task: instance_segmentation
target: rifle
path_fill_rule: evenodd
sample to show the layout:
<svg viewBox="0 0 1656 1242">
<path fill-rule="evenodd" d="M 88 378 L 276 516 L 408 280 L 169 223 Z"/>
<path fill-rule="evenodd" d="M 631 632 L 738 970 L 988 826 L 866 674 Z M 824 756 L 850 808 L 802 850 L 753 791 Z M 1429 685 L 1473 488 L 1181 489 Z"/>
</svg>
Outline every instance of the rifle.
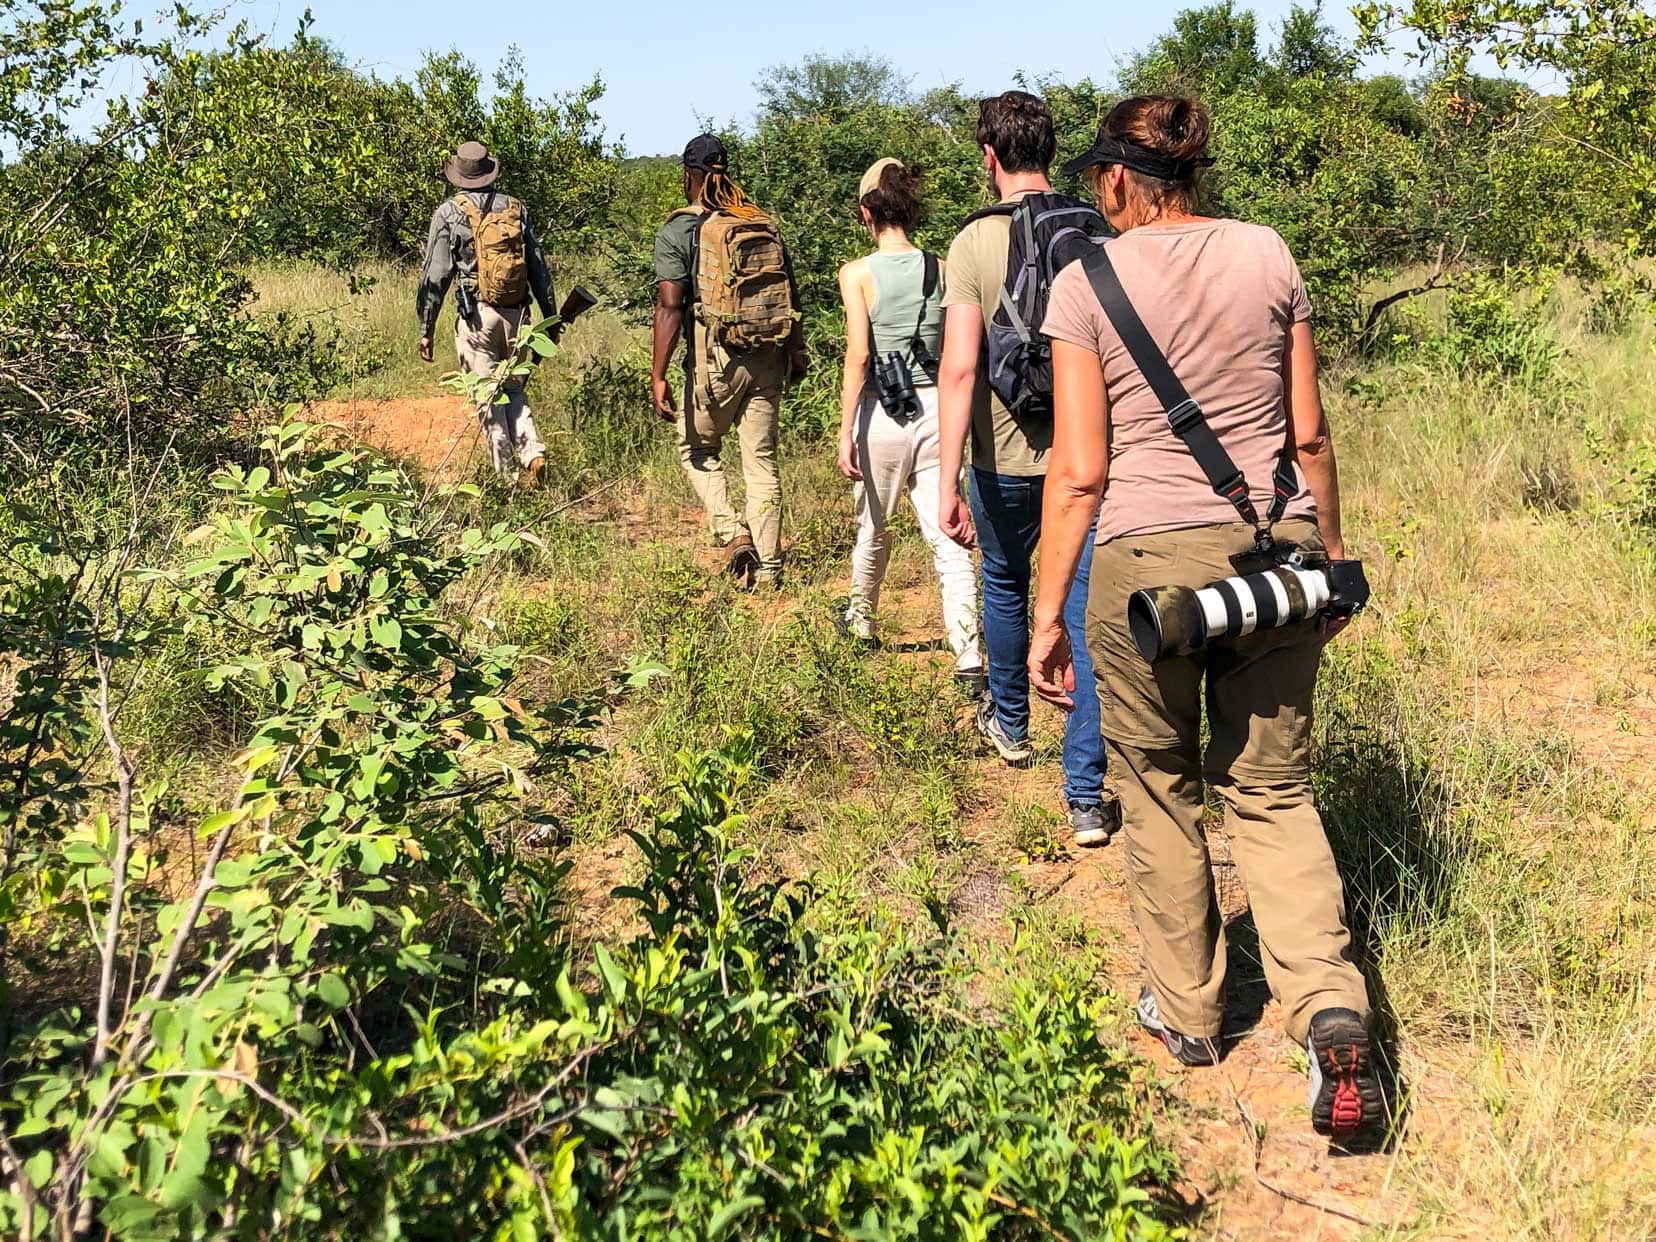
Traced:
<svg viewBox="0 0 1656 1242">
<path fill-rule="evenodd" d="M 558 341 L 566 327 L 578 317 L 597 304 L 598 298 L 583 286 L 576 285 L 564 300 L 558 311 L 558 321 L 552 328 L 549 334 L 554 343 Z"/>
</svg>

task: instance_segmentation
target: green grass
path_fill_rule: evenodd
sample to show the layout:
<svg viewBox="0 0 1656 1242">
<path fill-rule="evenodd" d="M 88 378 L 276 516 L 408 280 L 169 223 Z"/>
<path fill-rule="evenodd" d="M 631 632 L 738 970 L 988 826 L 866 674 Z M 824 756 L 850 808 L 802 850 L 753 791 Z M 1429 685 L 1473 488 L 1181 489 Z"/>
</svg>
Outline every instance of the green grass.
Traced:
<svg viewBox="0 0 1656 1242">
<path fill-rule="evenodd" d="M 1656 1230 L 1656 793 L 1621 756 L 1654 747 L 1656 555 L 1628 489 L 1628 462 L 1656 436 L 1650 323 L 1610 336 L 1590 334 L 1587 300 L 1556 292 L 1536 320 L 1563 350 L 1545 380 L 1446 370 L 1442 356 L 1411 347 L 1329 376 L 1326 386 L 1346 494 L 1347 539 L 1368 564 L 1376 604 L 1329 652 L 1317 730 L 1318 788 L 1364 954 L 1413 1097 L 1413 1123 L 1387 1176 L 1408 1204 L 1388 1236 L 1637 1237 Z M 1061 843 L 1052 717 L 1038 718 L 1046 754 L 1028 781 L 1008 790 L 976 754 L 943 658 L 933 653 L 857 656 L 834 640 L 827 618 L 843 583 L 852 525 L 849 494 L 825 442 L 795 434 L 784 446 L 791 566 L 787 598 L 754 603 L 707 574 L 668 436 L 646 409 L 639 336 L 613 317 L 594 316 L 535 382 L 555 446 L 552 494 L 490 499 L 544 545 L 477 590 L 482 611 L 532 654 L 539 692 L 573 694 L 627 659 L 656 661 L 665 671 L 618 712 L 607 731 L 608 753 L 563 793 L 564 813 L 584 866 L 626 870 L 618 830 L 637 824 L 677 753 L 750 733 L 762 778 L 746 831 L 766 866 L 815 877 L 837 919 L 943 910 L 970 921 L 991 980 L 1058 965 L 1084 984 L 1102 977 L 1101 933 L 1033 890 L 1019 861 L 1052 858 Z M 408 274 L 382 270 L 372 291 L 340 301 L 341 281 L 290 271 L 262 276 L 269 303 L 335 313 L 358 357 L 391 359 L 355 383 L 359 395 L 421 392 L 431 373 L 414 363 Z M 891 568 L 892 595 L 932 604 L 928 553 L 905 520 Z M 1581 711 L 1556 711 L 1557 690 L 1574 686 Z M 1422 333 L 1447 331 L 1443 308 L 1428 308 Z M 788 415 L 794 429 L 824 421 L 815 407 Z M 1605 751 L 1605 736 L 1631 738 L 1635 751 Z M 612 483 L 587 505 L 567 501 Z"/>
</svg>

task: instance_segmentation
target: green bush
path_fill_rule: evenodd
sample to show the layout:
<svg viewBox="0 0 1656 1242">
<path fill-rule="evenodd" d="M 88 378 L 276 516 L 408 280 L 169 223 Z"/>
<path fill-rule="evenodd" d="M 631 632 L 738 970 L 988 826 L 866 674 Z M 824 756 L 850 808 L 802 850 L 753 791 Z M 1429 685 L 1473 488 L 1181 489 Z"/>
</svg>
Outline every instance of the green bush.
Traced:
<svg viewBox="0 0 1656 1242">
<path fill-rule="evenodd" d="M 1455 288 L 1449 299 L 1447 331 L 1432 343 L 1447 365 L 1471 377 L 1511 380 L 1528 387 L 1539 387 L 1551 377 L 1565 353 L 1543 318 L 1544 293 L 1539 295 L 1490 276 L 1480 275 Z"/>
<path fill-rule="evenodd" d="M 184 566 L 146 571 L 102 567 L 142 591 L 116 616 L 104 611 L 108 576 L 80 576 L 46 537 L 32 547 L 34 592 L 8 580 L 3 644 L 29 671 L 0 724 L 8 755 L 32 731 L 54 740 L 5 772 L 30 797 L 10 828 L 1 897 L 14 938 L 4 959 L 15 1003 L 14 971 L 69 974 L 67 1000 L 13 1009 L 1 1060 L 0 1137 L 17 1163 L 0 1196 L 0 1228 L 27 1238 L 98 1226 L 112 1237 L 378 1235 L 382 1236 L 783 1237 L 827 1231 L 879 1237 L 1173 1236 L 1164 1187 L 1174 1167 L 1143 1129 L 1130 1064 L 1096 1038 L 1106 1000 L 1059 981 L 1028 984 L 1003 1015 L 968 1008 L 960 948 L 946 930 L 874 923 L 814 932 L 812 889 L 766 878 L 735 842 L 759 740 L 738 726 L 721 752 L 685 755 L 638 845 L 637 932 L 623 942 L 575 949 L 546 805 L 590 755 L 597 698 L 528 707 L 519 699 L 518 653 L 457 617 L 444 599 L 461 581 L 487 575 L 517 539 L 503 527 L 463 531 L 452 516 L 468 488 L 434 504 L 371 455 L 318 446 L 293 423 L 267 434 L 264 464 L 224 469 L 213 482 L 222 499 Z M 239 793 L 197 812 L 140 769 L 111 709 L 169 640 L 161 616 L 214 652 L 234 633 L 237 649 L 209 672 L 212 686 L 236 686 L 262 713 L 229 765 Z M 192 878 L 157 828 L 162 817 L 192 819 L 207 845 Z M 679 661 L 673 677 L 721 677 L 727 665 Z"/>
<path fill-rule="evenodd" d="M 642 347 L 634 347 L 612 356 L 600 356 L 585 363 L 559 392 L 563 425 L 552 446 L 550 471 L 565 490 L 574 495 L 638 468 L 655 454 L 663 439 L 651 406 L 649 353 Z"/>
</svg>

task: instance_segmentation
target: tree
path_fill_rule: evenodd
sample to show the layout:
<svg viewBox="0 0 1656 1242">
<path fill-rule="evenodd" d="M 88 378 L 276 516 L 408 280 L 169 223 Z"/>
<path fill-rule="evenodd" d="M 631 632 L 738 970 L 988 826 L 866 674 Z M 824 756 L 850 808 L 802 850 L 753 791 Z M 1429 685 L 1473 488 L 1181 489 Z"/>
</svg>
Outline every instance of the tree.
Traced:
<svg viewBox="0 0 1656 1242">
<path fill-rule="evenodd" d="M 1385 74 L 1362 80 L 1359 89 L 1361 102 L 1366 113 L 1381 124 L 1406 137 L 1417 138 L 1425 129 L 1425 119 L 1419 101 L 1402 77 L 1394 74 Z"/>
<path fill-rule="evenodd" d="M 863 171 L 877 158 L 894 155 L 925 170 L 927 212 L 917 240 L 935 250 L 944 249 L 963 217 L 985 201 L 981 159 L 971 136 L 976 114 L 952 89 L 915 97 L 885 61 L 852 56 L 839 58 L 811 57 L 796 66 L 771 69 L 758 85 L 764 104 L 752 134 L 733 132 L 726 136 L 738 178 L 757 201 L 779 215 L 814 332 L 839 334 L 836 272 L 842 263 L 867 251 L 871 243 L 857 215 L 856 188 Z"/>
<path fill-rule="evenodd" d="M 1356 59 L 1351 50 L 1342 44 L 1336 32 L 1323 19 L 1320 4 L 1313 7 L 1294 5 L 1282 22 L 1273 59 L 1276 70 L 1286 78 L 1293 79 L 1317 75 L 1331 80 L 1352 77 Z"/>
<path fill-rule="evenodd" d="M 803 117 L 812 116 L 842 117 L 871 106 L 899 104 L 909 100 L 908 82 L 888 59 L 866 55 L 830 56 L 820 54 L 808 56 L 796 63 L 773 66 L 764 72 L 754 86 L 759 96 L 761 113 L 773 116 Z"/>
<path fill-rule="evenodd" d="M 1373 43 L 1404 33 L 1416 38 L 1416 56 L 1438 66 L 1445 81 L 1473 83 L 1469 67 L 1475 54 L 1488 53 L 1501 65 L 1553 71 L 1567 82 L 1566 99 L 1549 121 L 1550 140 L 1571 147 L 1578 177 L 1595 185 L 1602 200 L 1618 205 L 1616 225 L 1631 253 L 1647 254 L 1656 248 L 1656 59 L 1651 50 L 1656 34 L 1656 16 L 1639 0 L 1407 0 L 1398 4 L 1373 0 L 1355 10 L 1366 41 Z M 1467 98 L 1483 104 L 1472 84 Z"/>
<path fill-rule="evenodd" d="M 1123 89 L 1130 94 L 1169 92 L 1187 93 L 1211 100 L 1257 84 L 1266 67 L 1258 52 L 1257 21 L 1251 12 L 1238 9 L 1233 0 L 1223 0 L 1211 6 L 1181 11 L 1175 18 L 1172 32 L 1157 39 L 1148 50 L 1131 58 L 1122 74 Z"/>
</svg>

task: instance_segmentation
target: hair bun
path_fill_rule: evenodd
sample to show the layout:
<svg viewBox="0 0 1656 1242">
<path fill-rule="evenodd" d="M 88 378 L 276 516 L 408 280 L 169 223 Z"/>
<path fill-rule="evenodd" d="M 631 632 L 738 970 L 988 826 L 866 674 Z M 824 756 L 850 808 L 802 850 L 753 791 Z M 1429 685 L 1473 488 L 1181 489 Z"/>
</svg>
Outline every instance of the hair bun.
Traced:
<svg viewBox="0 0 1656 1242">
<path fill-rule="evenodd" d="M 1143 138 L 1144 144 L 1173 158 L 1182 160 L 1196 158 L 1205 154 L 1211 131 L 1210 115 L 1204 105 L 1191 97 L 1157 96 L 1148 100 L 1142 114 Z"/>
<path fill-rule="evenodd" d="M 918 164 L 890 164 L 882 170 L 879 182 L 879 188 L 887 193 L 907 197 L 917 197 L 922 190 L 924 178 L 923 170 Z"/>
</svg>

